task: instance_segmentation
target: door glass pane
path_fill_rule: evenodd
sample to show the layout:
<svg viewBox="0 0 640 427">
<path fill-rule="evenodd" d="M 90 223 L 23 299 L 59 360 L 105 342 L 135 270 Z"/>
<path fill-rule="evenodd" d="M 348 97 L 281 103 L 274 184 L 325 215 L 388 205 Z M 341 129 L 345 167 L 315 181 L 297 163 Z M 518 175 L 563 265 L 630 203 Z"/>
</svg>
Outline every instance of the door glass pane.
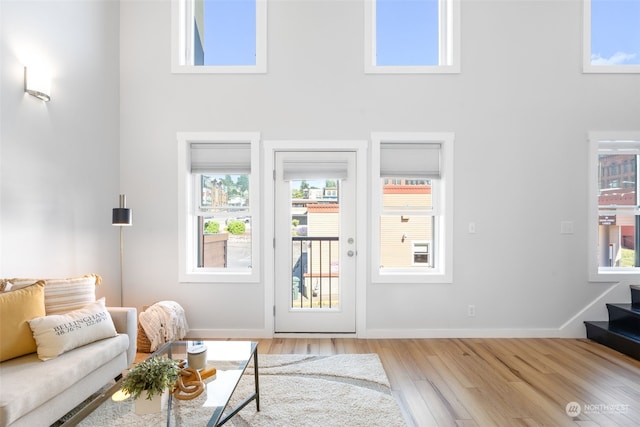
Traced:
<svg viewBox="0 0 640 427">
<path fill-rule="evenodd" d="M 321 179 L 317 180 L 290 180 L 291 200 L 290 218 L 291 224 L 291 287 L 291 309 L 340 309 L 340 282 L 339 269 L 340 247 L 339 243 L 340 227 L 340 204 L 339 189 L 340 179 Z"/>
</svg>

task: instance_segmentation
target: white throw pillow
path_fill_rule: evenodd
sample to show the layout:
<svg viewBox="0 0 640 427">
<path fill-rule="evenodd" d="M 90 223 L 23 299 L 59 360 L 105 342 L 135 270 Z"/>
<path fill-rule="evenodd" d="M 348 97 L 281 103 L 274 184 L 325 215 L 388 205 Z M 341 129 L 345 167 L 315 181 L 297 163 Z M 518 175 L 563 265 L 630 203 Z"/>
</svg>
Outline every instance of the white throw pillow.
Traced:
<svg viewBox="0 0 640 427">
<path fill-rule="evenodd" d="M 52 359 L 65 352 L 101 339 L 112 337 L 117 335 L 116 329 L 109 313 L 105 307 L 105 299 L 101 298 L 95 302 L 84 307 L 64 314 L 39 317 L 29 321 L 37 347 L 38 357 L 42 360 Z"/>
</svg>

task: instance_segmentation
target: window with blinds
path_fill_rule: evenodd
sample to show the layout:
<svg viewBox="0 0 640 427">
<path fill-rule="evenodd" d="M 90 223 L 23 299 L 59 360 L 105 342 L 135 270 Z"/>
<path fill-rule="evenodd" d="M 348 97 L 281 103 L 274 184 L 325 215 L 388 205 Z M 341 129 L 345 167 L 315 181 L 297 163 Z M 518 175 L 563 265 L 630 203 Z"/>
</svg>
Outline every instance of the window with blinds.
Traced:
<svg viewBox="0 0 640 427">
<path fill-rule="evenodd" d="M 448 263 L 447 250 L 450 232 L 446 227 L 446 215 L 450 215 L 446 207 L 451 197 L 450 179 L 448 174 L 452 173 L 452 163 L 445 162 L 451 150 L 452 136 L 447 134 L 415 133 L 376 133 L 372 135 L 373 154 L 372 181 L 375 185 L 372 196 L 374 202 L 373 229 L 374 250 L 373 275 L 377 281 L 447 281 Z"/>
<path fill-rule="evenodd" d="M 260 137 L 256 134 L 235 133 L 229 134 L 180 134 L 182 172 L 184 189 L 183 203 L 184 219 L 180 221 L 184 227 L 184 269 L 185 281 L 214 281 L 221 277 L 228 282 L 230 274 L 239 281 L 253 278 L 254 263 L 257 245 L 255 241 L 255 193 L 258 162 L 257 144 Z"/>
</svg>

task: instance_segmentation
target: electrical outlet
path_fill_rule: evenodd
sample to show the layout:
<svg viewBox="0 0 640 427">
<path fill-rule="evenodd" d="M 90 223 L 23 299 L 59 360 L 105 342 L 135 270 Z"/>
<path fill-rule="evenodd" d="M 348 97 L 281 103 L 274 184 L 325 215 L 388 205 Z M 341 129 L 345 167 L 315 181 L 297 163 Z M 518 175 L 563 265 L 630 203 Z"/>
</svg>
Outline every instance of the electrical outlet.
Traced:
<svg viewBox="0 0 640 427">
<path fill-rule="evenodd" d="M 468 317 L 475 317 L 476 315 L 476 309 L 475 305 L 468 305 Z"/>
<path fill-rule="evenodd" d="M 560 233 L 563 234 L 574 234 L 574 225 L 573 221 L 563 221 L 561 222 Z"/>
</svg>

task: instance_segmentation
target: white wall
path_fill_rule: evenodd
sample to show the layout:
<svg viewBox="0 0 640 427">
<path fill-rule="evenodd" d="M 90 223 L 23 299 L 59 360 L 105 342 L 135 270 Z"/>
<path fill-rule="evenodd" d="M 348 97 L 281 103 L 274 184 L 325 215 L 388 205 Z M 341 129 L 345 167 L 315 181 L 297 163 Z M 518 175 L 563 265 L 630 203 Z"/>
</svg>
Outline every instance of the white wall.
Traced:
<svg viewBox="0 0 640 427">
<path fill-rule="evenodd" d="M 363 75 L 363 6 L 359 1 L 270 1 L 267 75 L 172 75 L 170 69 L 170 2 L 123 0 L 120 4 L 120 96 L 118 121 L 117 33 L 118 5 L 114 2 L 44 2 L 32 8 L 33 2 L 2 2 L 2 187 L 2 254 L 0 270 L 3 276 L 31 274 L 62 275 L 97 271 L 105 276 L 109 293 L 117 276 L 117 235 L 107 218 L 120 190 L 126 193 L 134 215 L 134 227 L 125 230 L 125 304 L 140 307 L 161 299 L 173 299 L 185 306 L 191 328 L 225 336 L 271 334 L 265 327 L 265 285 L 186 285 L 177 283 L 177 131 L 260 131 L 264 139 L 367 139 L 371 131 L 455 131 L 454 283 L 439 285 L 366 285 L 366 328 L 360 336 L 538 336 L 581 335 L 581 316 L 605 316 L 603 301 L 590 305 L 612 285 L 587 282 L 587 130 L 639 130 L 640 75 L 585 75 L 581 73 L 582 1 L 462 1 L 462 73 L 458 75 Z M 27 42 L 47 53 L 56 66 L 53 100 L 44 106 L 23 95 L 18 44 Z M 574 221 L 575 234 L 560 235 L 560 221 Z M 467 304 L 476 304 L 477 317 L 467 318 Z M 604 298 L 625 296 L 624 289 L 615 289 Z M 475 221 L 477 234 L 467 234 L 467 224 Z M 120 155 L 118 187 L 118 138 Z"/>
<path fill-rule="evenodd" d="M 581 318 L 571 319 L 612 285 L 587 282 L 586 228 L 587 208 L 587 130 L 628 130 L 640 128 L 640 75 L 586 75 L 581 73 L 582 9 L 581 1 L 462 1 L 462 73 L 458 75 L 363 75 L 363 12 L 362 1 L 291 1 L 275 0 L 268 3 L 268 73 L 264 75 L 175 75 L 170 72 L 170 2 L 126 1 L 121 4 L 122 161 L 121 178 L 136 209 L 136 223 L 128 236 L 125 280 L 133 304 L 144 305 L 159 299 L 176 299 L 187 308 L 192 329 L 251 333 L 264 327 L 264 285 L 181 285 L 177 283 L 176 131 L 260 131 L 264 139 L 367 139 L 371 131 L 455 131 L 454 283 L 444 285 L 368 285 L 366 299 L 367 331 L 359 331 L 362 336 L 514 335 L 545 336 L 582 334 Z M 560 221 L 574 221 L 575 234 L 560 235 Z M 477 317 L 467 318 L 467 304 L 476 305 Z M 475 221 L 478 233 L 467 234 L 467 224 Z M 595 315 L 604 316 L 604 308 L 595 308 Z"/>
<path fill-rule="evenodd" d="M 1 79 L 0 151 L 1 155 L 0 212 L 1 248 L 0 277 L 65 277 L 95 272 L 103 276 L 104 281 L 97 291 L 99 296 L 106 296 L 109 303 L 119 305 L 119 251 L 118 232 L 110 224 L 111 208 L 118 206 L 119 187 L 119 3 L 111 1 L 1 1 L 0 5 Z M 25 93 L 23 86 L 23 66 L 34 59 L 50 66 L 52 74 L 52 100 L 46 104 Z"/>
</svg>

